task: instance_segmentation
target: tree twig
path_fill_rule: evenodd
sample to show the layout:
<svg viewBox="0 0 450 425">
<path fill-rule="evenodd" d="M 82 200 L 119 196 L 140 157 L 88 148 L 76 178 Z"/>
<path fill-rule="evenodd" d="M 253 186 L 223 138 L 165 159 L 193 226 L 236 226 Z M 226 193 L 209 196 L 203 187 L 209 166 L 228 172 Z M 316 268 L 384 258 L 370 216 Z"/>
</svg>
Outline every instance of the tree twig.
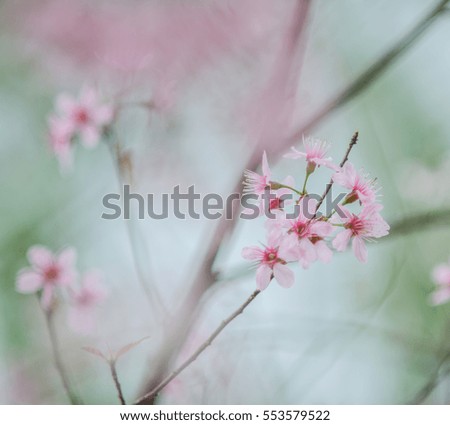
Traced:
<svg viewBox="0 0 450 425">
<path fill-rule="evenodd" d="M 122 405 L 126 405 L 126 403 L 122 390 L 120 382 L 118 378 L 116 367 L 116 361 L 112 359 L 109 363 L 111 373 L 115 386 L 117 390 L 119 400 Z"/>
<path fill-rule="evenodd" d="M 65 391 L 68 398 L 73 405 L 82 404 L 79 398 L 75 394 L 71 387 L 70 382 L 61 357 L 60 352 L 58 340 L 55 329 L 54 325 L 53 316 L 53 310 L 45 311 L 44 312 L 45 317 L 53 354 L 55 366 L 62 382 Z"/>
<path fill-rule="evenodd" d="M 351 83 L 322 107 L 313 117 L 293 132 L 291 136 L 277 145 L 272 153 L 279 154 L 301 138 L 302 134 L 307 133 L 333 112 L 350 101 L 358 95 L 370 85 L 374 81 L 403 53 L 425 32 L 444 9 L 446 5 L 450 0 L 442 0 L 427 14 L 401 39 L 390 49 L 375 61 Z"/>
<path fill-rule="evenodd" d="M 349 145 L 345 154 L 340 164 L 341 169 L 347 161 L 350 153 L 352 149 L 356 144 L 358 140 L 359 134 L 357 130 L 353 135 L 350 141 Z M 328 183 L 324 192 L 317 204 L 315 209 L 315 213 L 313 217 L 314 218 L 316 217 L 319 209 L 331 189 L 331 188 L 333 184 L 333 179 L 331 178 L 329 183 Z"/>
<path fill-rule="evenodd" d="M 254 300 L 261 291 L 256 289 L 247 300 L 235 311 L 226 319 L 221 322 L 221 323 L 215 330 L 195 352 L 166 378 L 153 389 L 138 400 L 135 404 L 143 404 L 148 400 L 153 400 L 161 390 L 175 378 L 199 357 L 199 356 L 216 338 L 234 319 L 244 312 L 245 308 Z"/>
</svg>

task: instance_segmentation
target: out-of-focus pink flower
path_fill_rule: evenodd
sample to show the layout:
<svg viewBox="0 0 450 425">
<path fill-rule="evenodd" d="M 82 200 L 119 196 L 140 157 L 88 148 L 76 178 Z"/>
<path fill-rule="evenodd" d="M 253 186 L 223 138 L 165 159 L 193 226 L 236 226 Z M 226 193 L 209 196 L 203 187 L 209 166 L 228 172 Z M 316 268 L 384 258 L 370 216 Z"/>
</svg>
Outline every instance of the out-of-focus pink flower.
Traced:
<svg viewBox="0 0 450 425">
<path fill-rule="evenodd" d="M 269 233 L 268 241 L 268 245 L 263 248 L 257 246 L 245 247 L 242 251 L 242 255 L 245 259 L 257 262 L 256 283 L 259 290 L 266 289 L 273 277 L 278 282 L 280 286 L 287 288 L 292 286 L 295 279 L 294 274 L 291 269 L 287 266 L 287 262 L 295 261 L 295 253 L 290 241 L 286 239 L 280 239 Z"/>
<path fill-rule="evenodd" d="M 372 238 L 379 238 L 389 234 L 389 226 L 378 212 L 383 208 L 378 204 L 370 204 L 364 206 L 360 214 L 358 215 L 352 213 L 344 207 L 339 207 L 346 217 L 340 218 L 333 218 L 333 222 L 344 226 L 345 230 L 337 234 L 333 241 L 333 247 L 338 251 L 345 251 L 351 238 L 352 240 L 352 248 L 357 259 L 361 262 L 367 262 L 367 249 L 365 245 L 365 240 Z"/>
<path fill-rule="evenodd" d="M 71 144 L 73 133 L 73 129 L 71 123 L 56 116 L 52 115 L 49 119 L 48 126 L 49 124 L 49 132 L 50 146 L 59 163 L 62 172 L 68 171 L 72 168 L 73 162 L 72 146 Z"/>
<path fill-rule="evenodd" d="M 450 260 L 448 263 L 440 264 L 434 268 L 432 273 L 432 277 L 436 285 L 436 289 L 432 294 L 430 298 L 431 305 L 438 305 L 443 304 L 450 301 Z"/>
<path fill-rule="evenodd" d="M 72 248 L 67 248 L 63 250 L 58 254 L 54 254 L 48 249 L 42 246 L 37 245 L 30 248 L 27 253 L 27 256 L 31 266 L 20 271 L 17 276 L 16 285 L 17 291 L 24 294 L 35 293 L 40 290 L 42 291 L 41 300 L 42 307 L 47 311 L 51 306 L 55 290 L 59 287 L 67 287 L 73 284 L 76 279 L 75 263 L 76 259 L 76 251 Z"/>
<path fill-rule="evenodd" d="M 355 169 L 352 163 L 346 162 L 342 168 L 333 175 L 333 181 L 345 188 L 351 190 L 350 194 L 346 198 L 345 203 L 350 203 L 358 200 L 363 204 L 375 202 L 376 198 L 375 180 L 369 180 L 365 177 L 360 175 Z"/>
<path fill-rule="evenodd" d="M 297 159 L 302 158 L 306 160 L 313 172 L 316 166 L 320 166 L 322 165 L 337 171 L 339 169 L 336 165 L 332 163 L 332 158 L 327 156 L 330 147 L 328 143 L 319 139 L 311 137 L 303 138 L 303 143 L 305 151 L 306 152 L 302 152 L 293 147 L 290 149 L 293 151 L 286 154 L 283 156 L 287 158 Z"/>
<path fill-rule="evenodd" d="M 71 305 L 68 314 L 68 320 L 69 324 L 73 330 L 81 334 L 90 334 L 95 327 L 96 307 L 104 301 L 107 295 L 106 290 L 102 282 L 101 274 L 97 271 L 91 271 L 84 274 L 79 287 L 72 287 L 70 292 L 71 298 Z"/>
<path fill-rule="evenodd" d="M 262 158 L 262 175 L 250 170 L 246 170 L 244 173 L 245 178 L 244 181 L 244 192 L 248 193 L 252 193 L 260 195 L 264 194 L 266 189 L 270 188 L 271 171 L 269 167 L 266 153 L 264 150 Z"/>
<path fill-rule="evenodd" d="M 113 110 L 112 106 L 101 102 L 97 91 L 90 87 L 84 87 L 79 95 L 78 99 L 64 93 L 58 96 L 56 102 L 56 112 L 65 126 L 72 129 L 73 135 L 79 136 L 80 140 L 85 147 L 90 148 L 95 147 L 98 143 L 104 129 L 107 125 L 111 123 L 113 116 Z"/>
</svg>

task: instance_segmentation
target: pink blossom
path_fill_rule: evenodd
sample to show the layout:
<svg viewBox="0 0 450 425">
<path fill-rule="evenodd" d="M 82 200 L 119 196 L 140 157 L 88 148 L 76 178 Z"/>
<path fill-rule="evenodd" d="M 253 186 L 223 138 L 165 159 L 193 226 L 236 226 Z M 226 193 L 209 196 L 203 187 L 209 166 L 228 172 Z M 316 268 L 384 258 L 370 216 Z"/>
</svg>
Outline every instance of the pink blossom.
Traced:
<svg viewBox="0 0 450 425">
<path fill-rule="evenodd" d="M 60 94 L 56 101 L 56 111 L 61 120 L 71 127 L 73 134 L 78 136 L 85 147 L 91 148 L 97 145 L 106 126 L 111 123 L 113 116 L 113 109 L 110 105 L 104 104 L 100 101 L 97 91 L 90 87 L 84 87 L 81 92 L 78 99 L 74 98 L 67 94 Z"/>
<path fill-rule="evenodd" d="M 339 208 L 344 213 L 345 217 L 333 219 L 333 222 L 344 226 L 345 230 L 337 234 L 332 243 L 334 248 L 338 251 L 345 251 L 351 238 L 352 240 L 352 248 L 357 259 L 361 262 L 367 262 L 367 249 L 365 245 L 365 240 L 372 238 L 379 238 L 389 233 L 389 226 L 384 220 L 379 213 L 382 208 L 380 204 L 370 204 L 363 207 L 359 215 L 353 214 L 344 207 Z"/>
<path fill-rule="evenodd" d="M 307 268 L 314 262 L 319 260 L 325 263 L 331 262 L 332 252 L 324 239 L 331 234 L 333 230 L 333 226 L 329 223 L 320 219 L 311 218 L 315 209 L 316 200 L 305 198 L 297 205 L 297 215 L 296 219 L 282 218 L 278 220 L 278 224 L 274 221 L 271 228 L 276 229 L 278 225 L 279 232 L 286 231 L 296 250 L 296 258 L 303 268 Z"/>
<path fill-rule="evenodd" d="M 49 119 L 49 131 L 50 147 L 57 158 L 60 166 L 61 171 L 67 171 L 71 169 L 73 161 L 72 152 L 72 146 L 71 141 L 73 133 L 72 125 L 66 120 L 61 119 L 53 115 Z"/>
<path fill-rule="evenodd" d="M 294 274 L 291 269 L 287 266 L 287 262 L 294 261 L 295 257 L 291 244 L 287 239 L 281 240 L 269 234 L 269 238 L 268 245 L 263 248 L 257 246 L 245 247 L 242 251 L 243 258 L 257 262 L 256 283 L 259 290 L 266 289 L 273 277 L 283 288 L 288 288 L 292 286 L 294 282 Z"/>
<path fill-rule="evenodd" d="M 269 167 L 266 153 L 264 150 L 262 158 L 262 175 L 250 170 L 246 170 L 244 173 L 245 178 L 244 181 L 244 192 L 249 193 L 253 193 L 261 195 L 265 192 L 266 189 L 270 188 L 271 171 Z"/>
<path fill-rule="evenodd" d="M 432 277 L 436 285 L 436 289 L 432 294 L 430 298 L 431 305 L 438 305 L 443 304 L 450 301 L 450 260 L 448 263 L 440 264 L 434 268 L 432 273 Z"/>
<path fill-rule="evenodd" d="M 54 254 L 49 250 L 42 246 L 37 245 L 30 248 L 27 253 L 27 256 L 31 266 L 23 269 L 17 274 L 16 287 L 17 291 L 24 294 L 35 293 L 40 290 L 42 291 L 41 298 L 42 307 L 46 310 L 50 309 L 54 296 L 55 290 L 59 287 L 67 287 L 75 282 L 76 276 L 75 268 L 76 252 L 73 248 L 67 248 L 63 250 L 58 254 Z"/>
<path fill-rule="evenodd" d="M 350 203 L 358 199 L 361 203 L 365 204 L 374 202 L 376 199 L 376 192 L 374 180 L 367 180 L 367 178 L 358 174 L 354 166 L 350 162 L 346 162 L 340 170 L 333 175 L 333 181 L 341 186 L 351 190 L 350 194 L 346 198 L 346 203 Z"/>
<path fill-rule="evenodd" d="M 323 165 L 334 170 L 338 170 L 338 167 L 332 163 L 332 158 L 327 156 L 330 147 L 328 143 L 319 139 L 308 137 L 307 138 L 303 137 L 303 143 L 305 152 L 301 152 L 294 147 L 291 148 L 292 152 L 285 154 L 284 157 L 293 159 L 304 158 L 314 171 L 315 166 L 319 166 Z"/>
<path fill-rule="evenodd" d="M 72 329 L 81 334 L 88 334 L 95 328 L 95 309 L 99 304 L 103 302 L 107 294 L 102 282 L 101 276 L 97 271 L 92 271 L 84 274 L 81 280 L 81 284 L 78 288 L 72 287 L 70 292 L 72 305 L 71 306 L 68 313 L 68 322 Z"/>
</svg>

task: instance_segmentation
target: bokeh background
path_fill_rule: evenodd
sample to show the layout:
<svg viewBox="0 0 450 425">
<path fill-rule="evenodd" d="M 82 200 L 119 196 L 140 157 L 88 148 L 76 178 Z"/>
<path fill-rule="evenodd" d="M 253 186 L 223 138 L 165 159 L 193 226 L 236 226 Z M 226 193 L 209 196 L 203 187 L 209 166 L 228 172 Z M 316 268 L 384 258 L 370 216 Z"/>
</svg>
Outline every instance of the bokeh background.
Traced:
<svg viewBox="0 0 450 425">
<path fill-rule="evenodd" d="M 134 101 L 163 98 L 159 112 L 130 106 L 116 125 L 120 140 L 132 162 L 132 187 L 136 192 L 158 194 L 194 184 L 199 192 L 230 193 L 252 154 L 267 149 L 276 175 L 304 175 L 297 163 L 269 154 L 292 130 L 304 123 L 416 26 L 441 1 L 415 0 L 365 2 L 311 0 L 302 27 L 301 41 L 291 52 L 286 34 L 300 9 L 298 0 L 154 1 L 124 0 L 104 1 L 61 0 L 31 1 L 0 1 L 0 360 L 0 402 L 4 404 L 57 404 L 68 403 L 54 367 L 45 322 L 36 297 L 17 294 L 14 287 L 16 271 L 25 266 L 27 247 L 38 243 L 57 249 L 70 244 L 78 249 L 80 269 L 102 268 L 110 296 L 101 308 L 95 333 L 89 337 L 76 335 L 66 327 L 63 308 L 58 314 L 57 328 L 63 357 L 75 388 L 87 404 L 113 404 L 118 402 L 107 366 L 80 347 L 116 348 L 143 337 L 150 337 L 118 361 L 118 371 L 127 401 L 133 402 L 158 374 L 161 349 L 196 275 L 218 222 L 204 220 L 102 220 L 102 196 L 121 190 L 113 160 L 106 143 L 93 150 L 77 149 L 74 172 L 62 176 L 48 146 L 46 125 L 56 95 L 62 91 L 77 93 L 84 83 L 96 84 L 107 96 Z M 450 256 L 450 201 L 449 197 L 450 153 L 450 13 L 444 10 L 416 40 L 347 103 L 327 114 L 309 133 L 333 143 L 333 158 L 341 158 L 355 129 L 360 131 L 360 142 L 352 153 L 352 160 L 376 177 L 383 188 L 384 217 L 397 231 L 370 246 L 368 265 L 359 264 L 350 252 L 336 256 L 330 265 L 315 264 L 307 271 L 296 268 L 296 286 L 286 291 L 273 283 L 198 359 L 163 392 L 156 402 L 179 404 L 348 404 L 449 403 L 450 306 L 430 307 L 428 298 L 433 289 L 430 270 Z M 240 256 L 241 248 L 264 238 L 262 222 L 240 222 L 222 244 L 213 267 L 219 277 L 203 296 L 184 346 L 172 365 L 187 355 L 255 289 L 254 275 Z M 148 288 L 161 299 L 150 304 L 142 283 Z M 319 194 L 328 176 L 313 180 Z M 420 217 L 401 226 L 405 218 Z"/>
</svg>

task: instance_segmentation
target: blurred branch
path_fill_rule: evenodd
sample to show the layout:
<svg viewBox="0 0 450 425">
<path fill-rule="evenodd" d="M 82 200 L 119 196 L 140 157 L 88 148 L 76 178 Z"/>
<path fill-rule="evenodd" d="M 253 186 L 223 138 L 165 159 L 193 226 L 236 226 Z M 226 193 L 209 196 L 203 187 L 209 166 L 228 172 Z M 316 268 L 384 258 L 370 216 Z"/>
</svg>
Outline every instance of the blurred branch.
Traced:
<svg viewBox="0 0 450 425">
<path fill-rule="evenodd" d="M 200 301 L 204 294 L 217 280 L 217 275 L 214 271 L 213 267 L 219 251 L 228 237 L 232 232 L 237 222 L 237 206 L 233 205 L 232 220 L 228 220 L 223 217 L 215 227 L 204 257 L 200 264 L 200 268 L 194 276 L 193 285 L 188 293 L 182 306 L 173 330 L 167 337 L 166 342 L 162 348 L 159 357 L 151 363 L 155 374 L 145 388 L 146 393 L 154 389 L 166 375 L 171 361 L 175 359 L 185 340 L 195 320 Z M 306 22 L 310 7 L 310 0 L 298 0 L 297 11 L 290 24 L 287 33 L 286 42 L 282 50 L 270 83 L 280 82 L 287 84 L 288 77 L 292 78 L 292 74 L 298 75 L 298 68 L 293 63 L 293 58 L 305 32 Z M 247 164 L 247 168 L 253 168 L 259 151 L 256 147 Z M 237 179 L 233 193 L 240 193 L 242 189 L 242 183 L 241 174 Z M 155 401 L 150 397 L 144 397 L 146 403 L 151 403 Z M 230 216 L 227 212 L 226 216 Z"/>
<path fill-rule="evenodd" d="M 148 254 L 147 245 L 140 232 L 134 229 L 131 220 L 125 220 L 125 223 L 131 248 L 132 256 L 139 281 L 152 311 L 157 313 L 151 317 L 157 317 L 161 318 L 167 312 L 155 284 L 152 285 L 152 280 L 148 264 L 150 256 Z M 113 143 L 107 143 L 111 153 L 119 184 L 119 190 L 122 191 L 126 182 L 131 185 L 133 181 L 133 164 L 129 153 L 123 150 L 116 134 L 111 129 L 111 138 Z"/>
<path fill-rule="evenodd" d="M 146 404 L 147 401 L 153 401 L 159 392 L 175 378 L 184 370 L 195 361 L 198 357 L 216 338 L 233 320 L 243 313 L 246 307 L 258 296 L 261 291 L 256 289 L 245 302 L 216 328 L 214 332 L 208 337 L 190 357 L 177 368 L 166 378 L 162 381 L 153 389 L 138 400 L 135 404 Z"/>
<path fill-rule="evenodd" d="M 55 365 L 62 382 L 64 388 L 68 398 L 73 405 L 82 404 L 71 387 L 60 353 L 59 344 L 54 325 L 53 316 L 53 308 L 49 311 L 44 311 L 45 316 L 51 344 Z"/>
<path fill-rule="evenodd" d="M 390 233 L 388 239 L 398 236 L 408 234 L 419 231 L 423 231 L 435 226 L 444 225 L 450 225 L 450 209 L 446 209 L 448 210 L 432 211 L 422 213 L 401 219 L 395 222 L 391 226 Z"/>
<path fill-rule="evenodd" d="M 112 359 L 109 363 L 111 374 L 117 391 L 119 400 L 122 405 L 126 405 L 120 382 L 118 378 L 116 367 L 116 361 Z"/>
<path fill-rule="evenodd" d="M 345 154 L 340 164 L 339 165 L 341 169 L 344 166 L 348 159 L 350 153 L 352 149 L 356 144 L 358 140 L 359 134 L 357 130 L 353 135 L 350 141 L 349 145 Z M 315 208 L 315 212 L 313 218 L 315 218 L 323 202 L 327 196 L 333 185 L 333 179 L 331 179 L 329 183 L 328 183 L 324 192 L 320 199 Z"/>
<path fill-rule="evenodd" d="M 362 92 L 374 81 L 402 54 L 425 32 L 439 15 L 439 14 L 445 10 L 445 7 L 450 0 L 442 0 L 426 15 L 399 41 L 389 50 L 379 58 L 357 77 L 349 86 L 345 88 L 325 105 L 307 122 L 298 129 L 293 132 L 292 136 L 275 147 L 274 153 L 279 154 L 291 145 L 299 140 L 303 134 L 308 132 L 340 107 L 347 103 Z"/>
<path fill-rule="evenodd" d="M 413 405 L 422 404 L 438 385 L 446 376 L 450 375 L 450 369 L 446 370 L 444 373 L 440 373 L 441 368 L 450 360 L 450 352 L 448 352 L 439 362 L 437 367 L 431 378 L 413 399 L 408 403 Z"/>
</svg>

